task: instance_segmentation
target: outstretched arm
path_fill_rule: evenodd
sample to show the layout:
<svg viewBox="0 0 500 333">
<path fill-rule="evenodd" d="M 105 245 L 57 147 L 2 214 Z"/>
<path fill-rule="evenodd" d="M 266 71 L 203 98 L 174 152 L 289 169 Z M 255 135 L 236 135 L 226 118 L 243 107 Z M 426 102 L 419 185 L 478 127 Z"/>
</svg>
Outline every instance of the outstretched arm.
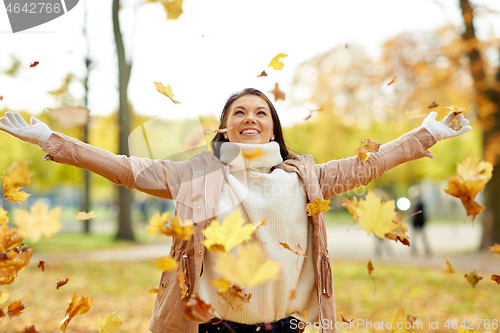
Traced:
<svg viewBox="0 0 500 333">
<path fill-rule="evenodd" d="M 21 140 L 41 147 L 47 154 L 44 159 L 75 166 L 98 174 L 118 185 L 123 185 L 130 189 L 134 188 L 143 192 L 162 198 L 175 199 L 180 182 L 178 178 L 178 172 L 184 167 L 186 162 L 175 162 L 160 160 L 154 160 L 145 158 L 129 157 L 122 155 L 116 155 L 110 152 L 90 145 L 62 134 L 54 132 L 45 124 L 33 116 L 29 126 L 18 113 L 6 112 L 5 117 L 0 118 L 0 130 L 4 131 Z"/>
</svg>

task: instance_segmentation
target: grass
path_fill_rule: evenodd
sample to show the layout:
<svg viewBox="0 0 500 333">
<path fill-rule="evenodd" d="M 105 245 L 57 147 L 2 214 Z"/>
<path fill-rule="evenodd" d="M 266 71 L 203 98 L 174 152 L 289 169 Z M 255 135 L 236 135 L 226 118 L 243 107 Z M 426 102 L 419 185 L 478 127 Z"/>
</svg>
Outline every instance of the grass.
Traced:
<svg viewBox="0 0 500 333">
<path fill-rule="evenodd" d="M 118 332 L 123 333 L 147 332 L 155 296 L 147 292 L 148 288 L 156 286 L 161 274 L 152 262 L 140 262 L 80 263 L 76 262 L 60 263 L 52 263 L 48 262 L 44 273 L 33 262 L 21 273 L 13 284 L 0 288 L 10 294 L 8 302 L 23 299 L 26 308 L 19 317 L 5 318 L 0 326 L 0 333 L 22 333 L 25 326 L 33 325 L 44 333 L 61 332 L 58 327 L 65 314 L 68 304 L 75 293 L 93 297 L 93 305 L 88 313 L 76 316 L 68 326 L 67 333 L 88 332 L 95 332 L 97 316 L 103 317 L 108 313 L 116 311 L 123 323 Z M 460 322 L 464 319 L 498 319 L 500 312 L 500 287 L 486 277 L 473 289 L 463 277 L 463 273 L 447 274 L 439 270 L 396 266 L 378 264 L 373 274 L 375 282 L 369 278 L 365 263 L 356 263 L 344 261 L 332 261 L 338 319 L 341 314 L 348 319 L 362 319 L 373 322 L 386 321 L 388 315 L 404 306 L 405 316 L 410 313 L 423 323 L 423 328 L 413 332 L 457 332 L 443 327 L 447 319 L 456 319 Z M 69 278 L 69 283 L 58 290 L 55 287 L 55 280 Z M 431 330 L 427 328 L 429 320 L 434 321 L 439 320 L 439 330 Z M 367 332 L 372 330 L 359 329 L 350 331 Z M 488 332 L 483 327 L 480 332 Z"/>
</svg>

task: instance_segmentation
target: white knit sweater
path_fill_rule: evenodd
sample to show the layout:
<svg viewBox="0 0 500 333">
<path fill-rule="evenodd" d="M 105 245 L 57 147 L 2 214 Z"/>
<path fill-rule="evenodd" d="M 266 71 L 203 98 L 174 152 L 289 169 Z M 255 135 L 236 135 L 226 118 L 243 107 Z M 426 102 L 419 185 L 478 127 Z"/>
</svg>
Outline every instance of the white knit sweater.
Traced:
<svg viewBox="0 0 500 333">
<path fill-rule="evenodd" d="M 291 315 L 302 320 L 302 314 L 306 311 L 310 314 L 308 321 L 318 320 L 318 298 L 316 292 L 314 271 L 312 257 L 312 227 L 308 222 L 306 207 L 306 195 L 302 181 L 296 173 L 288 173 L 280 169 L 270 170 L 272 166 L 282 163 L 279 146 L 275 141 L 265 144 L 251 144 L 223 143 L 221 147 L 220 161 L 231 165 L 230 174 L 222 190 L 217 219 L 221 222 L 239 208 L 246 222 L 255 224 L 267 218 L 266 224 L 257 230 L 256 236 L 269 260 L 280 262 L 280 277 L 245 291 L 252 294 L 250 301 L 235 311 L 217 296 L 217 287 L 210 286 L 209 282 L 222 277 L 213 270 L 218 254 L 206 251 L 204 259 L 204 270 L 200 279 L 199 296 L 213 307 L 222 318 L 244 324 L 253 324 L 276 321 Z M 281 246 L 279 242 L 286 243 L 292 248 L 299 244 L 306 251 L 306 257 L 299 256 Z M 240 152 L 252 152 L 259 147 L 265 155 L 253 159 L 243 158 Z M 234 247 L 230 253 L 236 256 L 238 247 Z M 290 294 L 295 288 L 295 297 L 289 301 Z"/>
</svg>

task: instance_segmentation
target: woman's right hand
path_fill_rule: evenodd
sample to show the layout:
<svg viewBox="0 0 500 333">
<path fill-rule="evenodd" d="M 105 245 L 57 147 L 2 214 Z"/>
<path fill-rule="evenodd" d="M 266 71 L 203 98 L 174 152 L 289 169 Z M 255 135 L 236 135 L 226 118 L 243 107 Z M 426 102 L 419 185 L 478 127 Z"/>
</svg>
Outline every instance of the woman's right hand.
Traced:
<svg viewBox="0 0 500 333">
<path fill-rule="evenodd" d="M 25 142 L 28 142 L 42 147 L 51 135 L 53 132 L 47 125 L 36 118 L 33 115 L 30 120 L 31 125 L 28 125 L 19 113 L 6 112 L 4 117 L 0 118 L 0 122 L 4 125 L 0 125 L 0 130 L 4 131 L 17 138 Z"/>
</svg>

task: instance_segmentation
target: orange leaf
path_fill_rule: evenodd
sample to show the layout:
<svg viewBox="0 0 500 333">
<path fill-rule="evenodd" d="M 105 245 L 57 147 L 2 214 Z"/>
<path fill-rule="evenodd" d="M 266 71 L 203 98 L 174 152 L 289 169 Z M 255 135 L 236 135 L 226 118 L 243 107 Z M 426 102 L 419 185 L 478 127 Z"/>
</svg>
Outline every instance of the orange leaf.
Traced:
<svg viewBox="0 0 500 333">
<path fill-rule="evenodd" d="M 189 289 L 187 285 L 186 284 L 186 273 L 185 271 L 181 271 L 178 276 L 178 280 L 179 286 L 181 289 L 181 298 L 184 298 L 188 296 Z"/>
<path fill-rule="evenodd" d="M 341 313 L 342 322 L 350 323 L 354 320 L 353 319 L 347 320 Z"/>
<path fill-rule="evenodd" d="M 377 143 L 369 139 L 367 139 L 361 142 L 365 145 L 361 148 L 356 148 L 355 151 L 358 157 L 360 158 L 361 162 L 365 162 L 369 157 L 368 153 L 375 153 L 379 151 L 380 144 Z"/>
<path fill-rule="evenodd" d="M 58 289 L 63 286 L 67 284 L 69 282 L 69 278 L 64 279 L 66 280 L 61 280 L 57 279 L 56 284 L 56 289 Z"/>
<path fill-rule="evenodd" d="M 29 327 L 25 327 L 25 328 L 23 333 L 37 333 L 41 332 L 37 330 L 36 329 L 34 325 L 33 325 Z"/>
<path fill-rule="evenodd" d="M 266 71 L 262 71 L 260 75 L 256 76 L 259 77 L 266 77 L 267 75 Z"/>
<path fill-rule="evenodd" d="M 477 284 L 483 277 L 479 276 L 476 271 L 475 269 L 474 271 L 468 274 L 463 275 L 472 286 L 474 289 Z"/>
<path fill-rule="evenodd" d="M 500 285 L 500 275 L 491 275 L 491 280 L 495 281 L 498 284 L 496 285 Z"/>
<path fill-rule="evenodd" d="M 489 251 L 492 252 L 499 253 L 500 255 L 500 244 L 496 244 L 495 242 L 495 245 L 491 247 L 489 247 Z"/>
<path fill-rule="evenodd" d="M 287 249 L 296 254 L 299 256 L 303 256 L 306 257 L 305 253 L 306 253 L 300 246 L 299 244 L 292 249 L 289 245 L 285 243 L 279 242 L 279 244 L 283 246 L 286 250 Z"/>
<path fill-rule="evenodd" d="M 274 90 L 271 91 L 271 93 L 273 93 L 275 97 L 275 101 L 281 100 L 285 100 L 285 93 L 280 90 L 279 88 L 279 84 L 277 83 L 276 82 Z"/>
<path fill-rule="evenodd" d="M 368 261 L 367 268 L 369 272 L 369 275 L 371 275 L 371 274 L 374 269 L 373 265 L 371 261 L 371 259 Z"/>
<path fill-rule="evenodd" d="M 393 222 L 397 224 L 397 228 L 392 231 L 386 234 L 385 235 L 386 238 L 393 240 L 397 242 L 398 241 L 407 246 L 411 246 L 410 239 L 410 238 L 408 234 L 409 230 L 407 226 L 405 224 L 401 223 L 402 217 L 401 215 L 397 214 L 395 218 L 394 217 Z"/>
<path fill-rule="evenodd" d="M 25 307 L 22 303 L 22 299 L 20 300 L 15 302 L 11 302 L 8 306 L 8 310 L 7 314 L 9 315 L 9 318 L 15 317 L 20 315 L 22 311 Z"/>
<path fill-rule="evenodd" d="M 453 266 L 448 259 L 449 258 L 446 258 L 446 262 L 444 264 L 443 262 L 444 271 L 448 273 L 455 273 L 455 270 Z"/>
<path fill-rule="evenodd" d="M 63 320 L 61 324 L 60 328 L 64 333 L 72 318 L 77 315 L 83 314 L 89 311 L 89 310 L 92 305 L 92 297 L 79 296 L 78 294 L 75 294 L 66 312 L 66 316 Z"/>
<path fill-rule="evenodd" d="M 204 302 L 197 296 L 191 296 L 190 298 L 183 301 L 183 307 L 185 318 L 188 320 L 193 320 L 197 322 L 205 323 L 210 321 L 214 317 L 216 317 L 214 311 L 211 307 L 211 305 Z"/>
<path fill-rule="evenodd" d="M 39 64 L 39 61 L 36 61 L 30 64 L 30 68 L 35 67 Z"/>
<path fill-rule="evenodd" d="M 392 81 L 387 84 L 388 86 L 393 84 L 396 80 L 396 77 L 395 77 L 391 80 Z"/>
<path fill-rule="evenodd" d="M 318 214 L 322 212 L 326 212 L 331 209 L 332 209 L 329 205 L 331 201 L 329 200 L 324 200 L 320 198 L 315 198 L 312 203 L 308 203 L 306 206 L 306 211 L 308 212 L 308 216 L 312 216 L 316 214 Z"/>
<path fill-rule="evenodd" d="M 37 266 L 39 269 L 40 267 L 43 273 L 44 271 L 44 266 L 45 262 L 43 261 L 39 261 L 39 264 Z"/>
</svg>

